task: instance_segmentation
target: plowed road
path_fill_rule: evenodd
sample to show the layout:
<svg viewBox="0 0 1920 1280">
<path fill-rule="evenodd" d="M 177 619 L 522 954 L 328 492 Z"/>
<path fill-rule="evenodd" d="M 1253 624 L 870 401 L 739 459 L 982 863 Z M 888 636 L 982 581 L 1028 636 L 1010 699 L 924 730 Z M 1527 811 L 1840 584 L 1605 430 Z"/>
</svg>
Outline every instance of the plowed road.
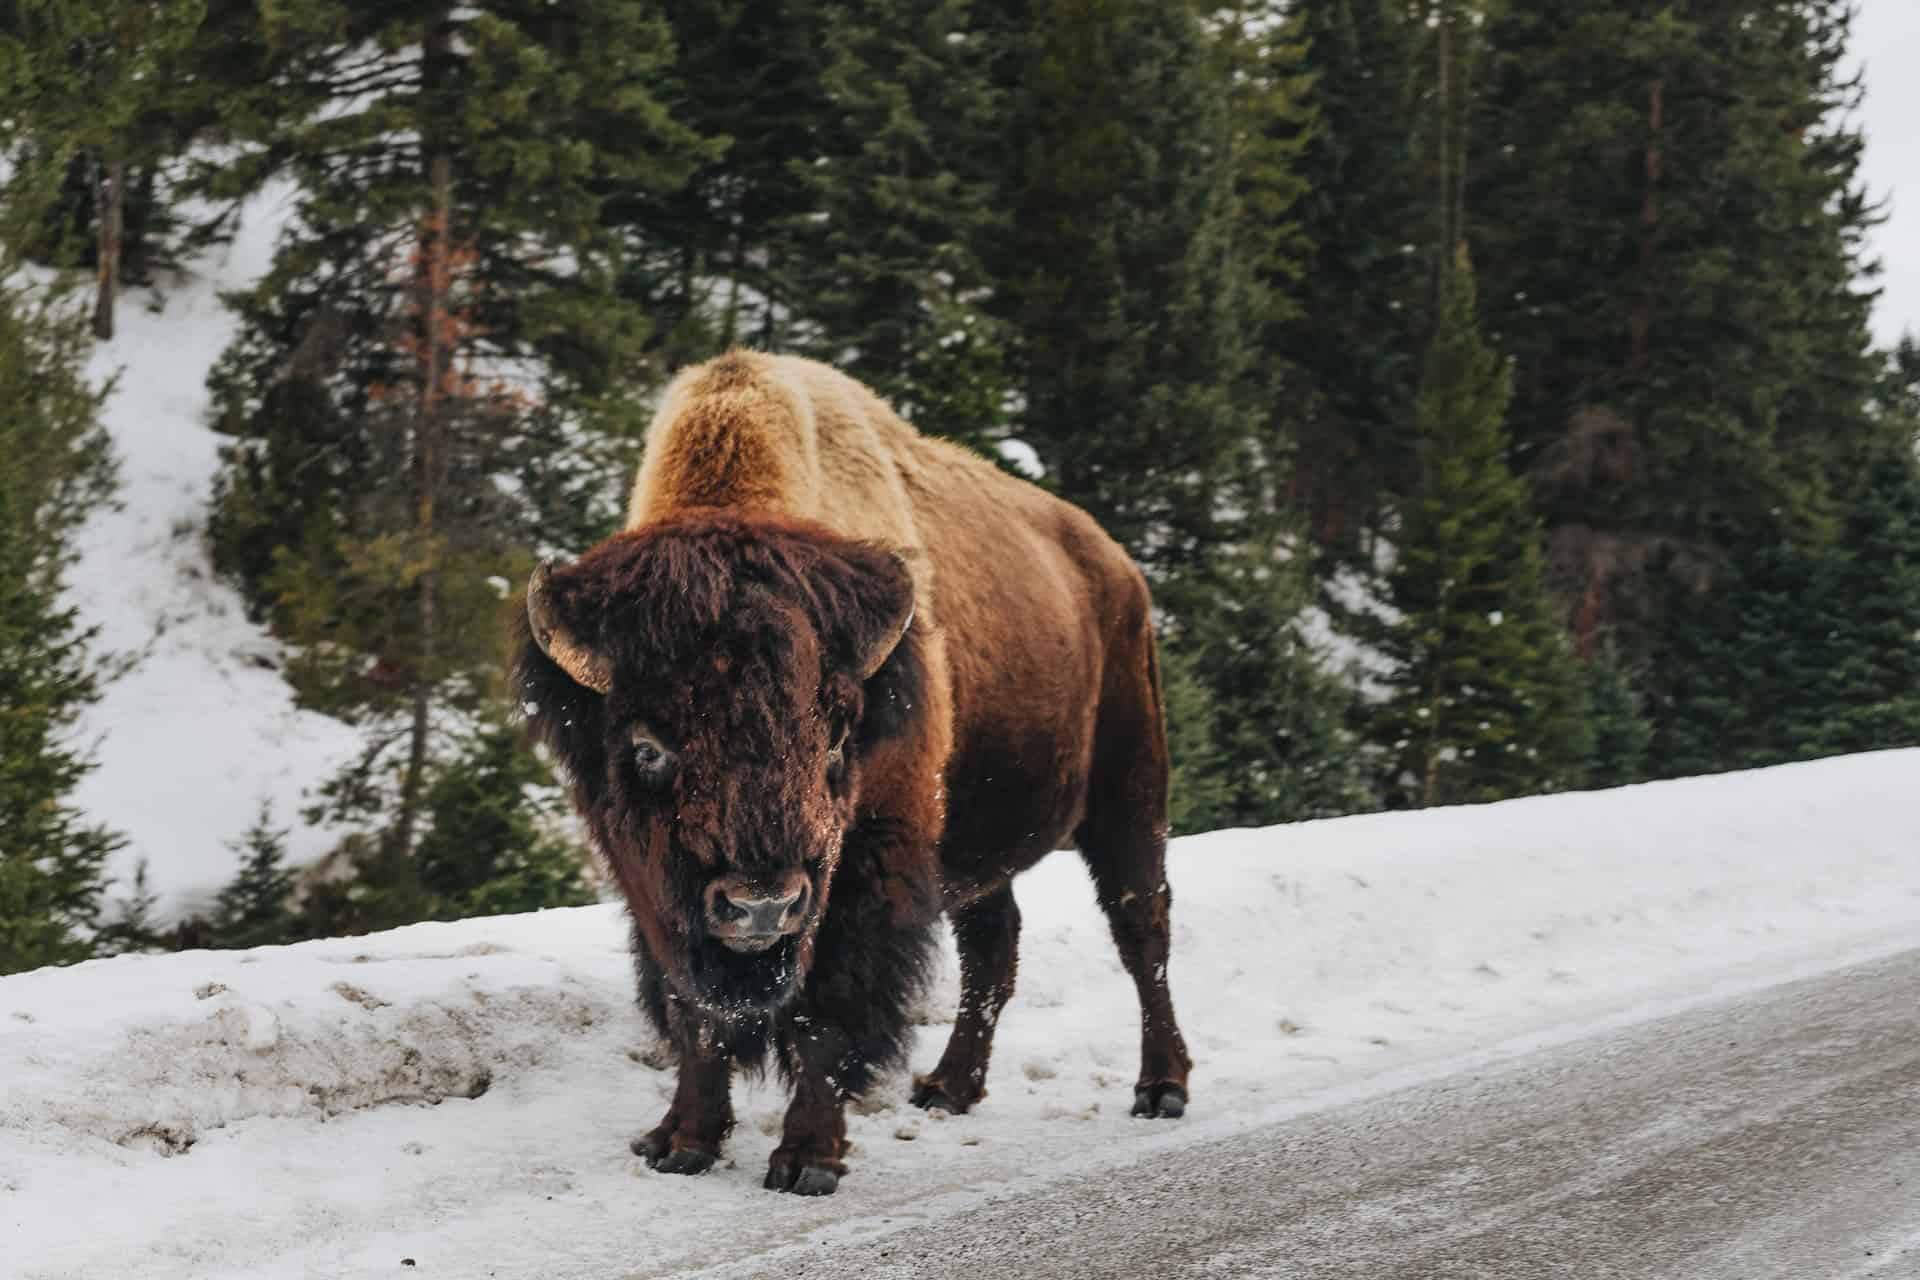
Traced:
<svg viewBox="0 0 1920 1280">
<path fill-rule="evenodd" d="M 819 1238 L 699 1274 L 720 1277 L 964 1277 L 968 1280 L 1112 1277 L 1285 1277 L 1291 1280 L 1549 1280 L 1920 1280 L 1920 950 L 1754 992 L 1224 1138 L 1164 1149 L 1145 1161 L 1076 1175 L 953 1213 L 844 1224 Z"/>
</svg>

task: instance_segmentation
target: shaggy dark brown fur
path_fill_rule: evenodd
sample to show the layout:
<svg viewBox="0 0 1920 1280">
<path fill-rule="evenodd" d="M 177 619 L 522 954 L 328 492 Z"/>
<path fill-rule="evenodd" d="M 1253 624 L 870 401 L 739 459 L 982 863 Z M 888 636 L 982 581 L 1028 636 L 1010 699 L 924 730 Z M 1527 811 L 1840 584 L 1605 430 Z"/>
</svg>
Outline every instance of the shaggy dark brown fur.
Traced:
<svg viewBox="0 0 1920 1280">
<path fill-rule="evenodd" d="M 1142 1003 L 1142 1065 L 1135 1114 L 1177 1116 L 1184 1110 L 1189 1062 L 1166 988 L 1169 895 L 1163 876 L 1167 763 L 1146 585 L 1134 565 L 1082 513 L 960 451 L 920 438 L 854 383 L 808 362 L 736 354 L 681 378 L 654 427 L 633 526 L 545 580 L 543 632 L 593 655 L 567 669 L 612 675 L 586 688 L 525 633 L 516 670 L 532 725 L 566 766 L 575 799 L 631 908 L 642 1006 L 679 1053 L 680 1083 L 668 1115 L 634 1147 L 659 1170 L 696 1173 L 711 1165 L 731 1124 L 730 1071 L 773 1057 L 794 1093 L 766 1185 L 807 1194 L 830 1193 L 845 1169 L 842 1106 L 905 1048 L 908 1001 L 925 976 L 938 914 L 951 915 L 962 960 L 963 1004 L 940 1064 L 915 1082 L 914 1103 L 963 1113 L 982 1097 L 996 1019 L 1013 990 L 1019 920 L 1011 878 L 1069 840 L 1081 850 Z M 713 914 L 716 885 L 734 894 L 797 893 L 789 932 L 743 946 Z"/>
</svg>

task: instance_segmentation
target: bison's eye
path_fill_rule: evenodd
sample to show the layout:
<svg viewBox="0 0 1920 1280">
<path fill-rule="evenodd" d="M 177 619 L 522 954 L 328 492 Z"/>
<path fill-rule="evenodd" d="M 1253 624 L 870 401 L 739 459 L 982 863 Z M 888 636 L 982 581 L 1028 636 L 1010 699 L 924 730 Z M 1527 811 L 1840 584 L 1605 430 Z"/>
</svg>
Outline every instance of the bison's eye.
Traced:
<svg viewBox="0 0 1920 1280">
<path fill-rule="evenodd" d="M 642 778 L 650 782 L 662 781 L 670 773 L 674 763 L 674 754 L 651 734 L 641 729 L 635 729 L 632 734 L 632 756 L 635 766 Z"/>
</svg>

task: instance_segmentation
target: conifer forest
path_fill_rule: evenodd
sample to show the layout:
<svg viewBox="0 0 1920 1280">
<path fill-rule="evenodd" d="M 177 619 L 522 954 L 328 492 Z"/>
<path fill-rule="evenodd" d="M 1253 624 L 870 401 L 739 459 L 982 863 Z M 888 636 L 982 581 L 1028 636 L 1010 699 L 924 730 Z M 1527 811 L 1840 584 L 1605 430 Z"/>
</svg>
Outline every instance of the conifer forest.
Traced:
<svg viewBox="0 0 1920 1280">
<path fill-rule="evenodd" d="M 870 384 L 920 430 L 963 442 L 1087 509 L 1134 555 L 1154 585 L 1174 762 L 1174 829 L 1185 832 L 1595 788 L 1920 743 L 1920 344 L 1875 345 L 1870 232 L 1885 209 L 1862 181 L 1850 0 L 308 0 L 0 0 L 0 732 L 0 973 L 120 951 L 257 944 L 594 900 L 598 875 L 506 683 L 510 620 L 541 557 L 576 554 L 618 527 L 652 403 L 674 370 L 737 346 L 815 356 Z M 351 725 L 363 749 L 306 788 L 306 807 L 206 838 L 230 846 L 231 883 L 191 914 L 158 912 L 143 883 L 108 874 L 128 840 L 72 800 L 93 760 L 74 724 L 121 667 L 62 597 L 87 512 L 115 500 L 116 462 L 87 365 L 142 289 L 164 296 L 184 264 L 224 242 L 267 192 L 286 213 L 269 271 L 225 300 L 236 334 L 205 377 L 221 463 L 197 536 L 215 575 L 278 645 L 278 671 L 302 706 Z M 334 833 L 323 870 L 294 865 L 283 836 L 297 822 Z"/>
</svg>

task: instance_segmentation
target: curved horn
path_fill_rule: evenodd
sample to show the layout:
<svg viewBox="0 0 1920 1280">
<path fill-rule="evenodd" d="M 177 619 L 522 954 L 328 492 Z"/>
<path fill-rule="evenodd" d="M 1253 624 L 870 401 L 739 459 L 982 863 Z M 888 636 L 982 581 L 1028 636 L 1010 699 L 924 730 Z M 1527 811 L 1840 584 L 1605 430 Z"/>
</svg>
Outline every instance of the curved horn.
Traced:
<svg viewBox="0 0 1920 1280">
<path fill-rule="evenodd" d="M 553 561 L 541 563 L 531 576 L 527 596 L 528 617 L 533 638 L 543 652 L 577 683 L 602 695 L 607 694 L 611 686 L 611 664 L 605 656 L 580 643 L 559 618 L 550 597 L 550 583 Z"/>
</svg>

